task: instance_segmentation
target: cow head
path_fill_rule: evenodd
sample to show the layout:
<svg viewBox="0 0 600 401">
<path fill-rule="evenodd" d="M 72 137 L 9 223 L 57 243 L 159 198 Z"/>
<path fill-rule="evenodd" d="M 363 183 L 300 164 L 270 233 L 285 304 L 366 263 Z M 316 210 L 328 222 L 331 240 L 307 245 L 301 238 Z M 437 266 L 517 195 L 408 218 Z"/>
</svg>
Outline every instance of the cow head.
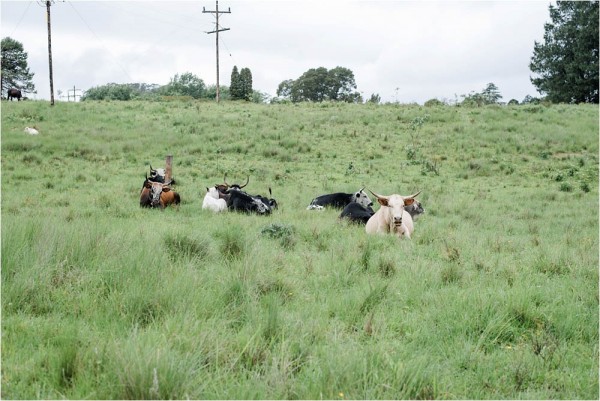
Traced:
<svg viewBox="0 0 600 401">
<path fill-rule="evenodd" d="M 397 228 L 401 226 L 402 222 L 403 214 L 405 206 L 412 205 L 415 201 L 415 197 L 420 194 L 421 191 L 409 196 L 403 196 L 395 194 L 387 196 L 379 195 L 369 190 L 377 200 L 379 204 L 387 209 L 389 221 L 390 226 L 393 226 Z"/>
<path fill-rule="evenodd" d="M 166 173 L 164 168 L 153 169 L 151 165 L 150 166 L 150 178 L 148 178 L 152 181 L 164 183 Z"/>
<path fill-rule="evenodd" d="M 172 189 L 168 186 L 171 184 L 171 180 L 167 183 L 163 183 L 146 180 L 144 184 L 146 188 L 150 189 L 150 195 L 151 207 L 160 207 L 160 197 L 163 192 L 168 192 Z"/>
<path fill-rule="evenodd" d="M 352 195 L 352 201 L 360 204 L 365 207 L 370 207 L 374 204 L 373 203 L 366 192 L 364 192 L 364 187 Z"/>
</svg>

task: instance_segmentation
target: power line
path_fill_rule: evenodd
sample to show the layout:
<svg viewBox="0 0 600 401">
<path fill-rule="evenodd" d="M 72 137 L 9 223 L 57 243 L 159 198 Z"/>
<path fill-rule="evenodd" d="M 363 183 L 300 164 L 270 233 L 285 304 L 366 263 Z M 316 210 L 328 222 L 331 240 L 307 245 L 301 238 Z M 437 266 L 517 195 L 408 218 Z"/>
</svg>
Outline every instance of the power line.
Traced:
<svg viewBox="0 0 600 401">
<path fill-rule="evenodd" d="M 203 6 L 203 13 L 210 13 L 215 14 L 216 19 L 215 26 L 215 31 L 206 32 L 207 34 L 216 33 L 216 73 L 217 71 L 216 80 L 216 98 L 217 104 L 220 100 L 219 77 L 219 32 L 230 30 L 229 28 L 220 28 L 219 23 L 219 18 L 220 14 L 227 13 L 231 13 L 230 8 L 228 8 L 228 11 L 219 11 L 218 4 L 218 0 L 216 2 L 216 11 L 206 11 Z"/>
<path fill-rule="evenodd" d="M 9 36 L 12 37 L 16 31 L 19 27 L 28 10 L 32 3 L 33 2 L 29 2 L 25 10 L 22 15 L 17 24 Z"/>
<path fill-rule="evenodd" d="M 124 67 L 119 63 L 117 59 L 111 52 L 104 43 L 92 29 L 85 19 L 82 16 L 72 3 L 74 2 L 69 1 L 69 3 L 73 9 L 82 21 L 87 27 L 89 30 L 96 38 L 102 45 L 107 52 L 113 57 L 114 61 L 121 69 L 125 74 L 132 83 L 134 81 L 133 80 Z"/>
</svg>

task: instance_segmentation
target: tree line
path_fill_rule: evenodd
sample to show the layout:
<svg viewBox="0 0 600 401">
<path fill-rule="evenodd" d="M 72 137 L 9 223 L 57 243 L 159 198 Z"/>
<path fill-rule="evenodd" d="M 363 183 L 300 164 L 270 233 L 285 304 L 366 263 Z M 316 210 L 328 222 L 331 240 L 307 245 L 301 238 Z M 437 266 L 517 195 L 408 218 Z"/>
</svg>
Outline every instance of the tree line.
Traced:
<svg viewBox="0 0 600 401">
<path fill-rule="evenodd" d="M 537 98 L 528 95 L 522 103 L 545 101 L 555 103 L 599 103 L 599 0 L 587 1 L 557 1 L 556 5 L 549 4 L 550 21 L 545 26 L 544 42 L 534 42 L 533 54 L 529 67 L 534 75 L 529 79 L 543 97 Z M 277 96 L 271 102 L 315 102 L 330 101 L 362 103 L 363 99 L 357 88 L 353 72 L 347 68 L 338 66 L 330 70 L 323 67 L 311 68 L 299 77 L 282 81 L 277 88 Z M 120 84 L 112 83 L 88 89 L 80 100 L 125 100 L 164 97 L 189 97 L 195 99 L 216 99 L 216 86 L 207 86 L 204 81 L 188 71 L 180 75 L 176 74 L 167 85 L 138 83 L 134 84 Z M 27 55 L 21 43 L 6 36 L 1 43 L 1 73 L 2 93 L 4 97 L 8 89 L 15 87 L 25 92 L 36 93 L 32 82 L 33 74 L 27 66 Z M 233 67 L 230 87 L 220 86 L 220 95 L 222 99 L 266 102 L 268 95 L 252 89 L 252 74 L 250 69 Z M 490 82 L 483 91 L 462 95 L 461 105 L 474 106 L 499 103 L 502 97 L 496 85 Z M 381 99 L 378 94 L 373 94 L 366 102 L 379 103 Z M 431 99 L 427 104 L 444 103 L 436 99 Z M 508 104 L 519 104 L 517 100 L 511 99 Z"/>
</svg>

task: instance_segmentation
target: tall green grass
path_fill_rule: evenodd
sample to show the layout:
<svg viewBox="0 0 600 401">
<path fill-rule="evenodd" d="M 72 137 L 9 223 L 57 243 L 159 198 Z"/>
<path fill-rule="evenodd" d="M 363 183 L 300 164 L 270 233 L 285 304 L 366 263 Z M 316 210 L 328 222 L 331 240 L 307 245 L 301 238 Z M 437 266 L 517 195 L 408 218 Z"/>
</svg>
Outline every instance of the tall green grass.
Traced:
<svg viewBox="0 0 600 401">
<path fill-rule="evenodd" d="M 505 399 L 598 399 L 598 107 L 574 105 L 467 108 L 340 104 L 264 105 L 189 102 L 65 103 L 23 102 L 2 104 L 2 397 L 21 399 L 91 398 L 96 399 Z M 418 219 L 412 241 L 400 241 L 390 236 L 367 237 L 362 227 L 338 220 L 339 211 L 306 211 L 313 197 L 327 192 L 354 191 L 366 185 L 375 192 L 408 194 L 419 190 L 426 213 Z M 250 175 L 249 192 L 267 194 L 269 186 L 281 207 L 268 217 L 228 213 L 217 215 L 200 209 L 206 187 L 221 182 L 225 173 L 228 181 L 242 182 Z M 139 209 L 139 191 L 149 164 L 160 166 L 168 153 L 174 156 L 174 174 L 183 204 L 163 211 Z M 42 134 L 29 137 L 22 129 L 35 124 Z"/>
</svg>

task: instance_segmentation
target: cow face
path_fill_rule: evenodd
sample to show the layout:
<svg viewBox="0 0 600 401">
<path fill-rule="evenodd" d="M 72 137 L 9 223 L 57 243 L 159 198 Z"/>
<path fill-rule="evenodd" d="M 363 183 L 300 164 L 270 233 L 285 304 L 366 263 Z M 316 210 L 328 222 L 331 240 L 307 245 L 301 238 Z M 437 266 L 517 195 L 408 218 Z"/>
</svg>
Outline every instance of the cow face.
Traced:
<svg viewBox="0 0 600 401">
<path fill-rule="evenodd" d="M 160 197 L 163 192 L 168 192 L 172 189 L 168 185 L 171 183 L 163 183 L 148 181 L 145 182 L 145 187 L 150 190 L 150 199 L 151 207 L 160 207 Z"/>
<path fill-rule="evenodd" d="M 372 192 L 371 192 L 376 198 L 378 202 L 381 206 L 386 208 L 387 217 L 386 217 L 390 226 L 399 229 L 402 224 L 403 215 L 406 207 L 414 204 L 415 198 L 421 191 L 409 196 L 403 196 L 395 194 L 387 196 L 378 195 Z"/>
<path fill-rule="evenodd" d="M 352 195 L 352 201 L 360 204 L 365 207 L 370 207 L 374 204 L 373 203 L 370 198 L 366 192 L 364 192 L 364 187 L 357 192 Z"/>
</svg>

